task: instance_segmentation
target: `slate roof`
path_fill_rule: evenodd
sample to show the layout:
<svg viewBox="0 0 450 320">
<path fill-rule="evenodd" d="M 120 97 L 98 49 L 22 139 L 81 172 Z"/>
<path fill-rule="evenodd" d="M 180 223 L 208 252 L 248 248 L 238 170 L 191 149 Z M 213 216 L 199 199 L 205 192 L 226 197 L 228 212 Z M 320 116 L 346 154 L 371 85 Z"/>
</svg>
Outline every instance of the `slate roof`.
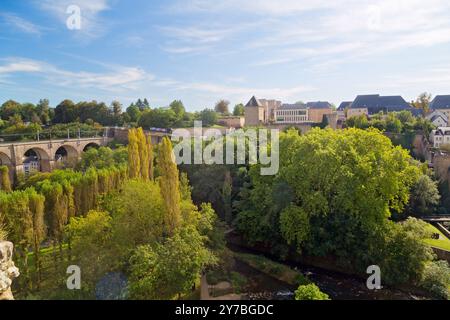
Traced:
<svg viewBox="0 0 450 320">
<path fill-rule="evenodd" d="M 255 107 L 259 106 L 261 107 L 262 105 L 258 99 L 257 100 L 255 96 L 253 96 L 245 106 L 246 107 Z"/>
<path fill-rule="evenodd" d="M 446 122 L 448 121 L 446 118 L 441 115 L 435 115 L 431 117 L 430 121 L 433 122 L 438 119 L 440 118 Z"/>
<path fill-rule="evenodd" d="M 421 113 L 421 110 L 413 108 L 400 96 L 383 96 L 377 95 L 358 95 L 351 105 L 351 108 L 367 108 L 370 114 L 374 114 L 380 112 L 387 112 L 407 110 L 411 111 L 414 115 Z"/>
<path fill-rule="evenodd" d="M 441 127 L 437 128 L 438 129 L 433 131 L 435 135 L 450 135 L 450 127 Z"/>
<path fill-rule="evenodd" d="M 450 109 L 450 95 L 437 95 L 430 104 L 430 109 Z"/>
<path fill-rule="evenodd" d="M 283 104 L 277 109 L 280 110 L 292 110 L 305 109 L 308 107 L 305 104 L 301 103 L 296 103 L 294 104 Z"/>
<path fill-rule="evenodd" d="M 345 101 L 341 103 L 338 108 L 337 111 L 343 111 L 352 104 L 352 101 Z"/>
<path fill-rule="evenodd" d="M 309 102 L 305 105 L 309 108 L 314 109 L 322 109 L 331 108 L 332 106 L 329 102 L 325 101 L 319 101 L 315 102 Z"/>
<path fill-rule="evenodd" d="M 433 121 L 439 118 L 439 117 L 443 118 L 446 122 L 448 121 L 448 117 L 443 113 L 440 111 L 435 110 L 426 116 L 426 119 Z"/>
</svg>

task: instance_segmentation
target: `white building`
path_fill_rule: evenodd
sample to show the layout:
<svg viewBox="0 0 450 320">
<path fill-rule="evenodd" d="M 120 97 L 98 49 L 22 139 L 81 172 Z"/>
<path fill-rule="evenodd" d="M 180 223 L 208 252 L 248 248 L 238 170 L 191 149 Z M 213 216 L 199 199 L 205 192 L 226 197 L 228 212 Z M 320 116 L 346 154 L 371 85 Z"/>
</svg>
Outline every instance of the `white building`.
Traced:
<svg viewBox="0 0 450 320">
<path fill-rule="evenodd" d="M 448 118 L 446 114 L 438 110 L 434 110 L 434 111 L 427 115 L 426 118 L 427 119 L 431 121 L 436 127 L 444 127 L 448 126 Z"/>
<path fill-rule="evenodd" d="M 437 129 L 432 131 L 430 135 L 430 139 L 433 144 L 434 148 L 439 148 L 443 145 L 445 144 L 449 144 L 450 146 L 450 127 L 440 127 Z"/>
<path fill-rule="evenodd" d="M 282 104 L 279 108 L 275 110 L 275 123 L 280 124 L 296 124 L 309 122 L 309 111 L 306 105 L 298 103 L 299 104 Z"/>
</svg>

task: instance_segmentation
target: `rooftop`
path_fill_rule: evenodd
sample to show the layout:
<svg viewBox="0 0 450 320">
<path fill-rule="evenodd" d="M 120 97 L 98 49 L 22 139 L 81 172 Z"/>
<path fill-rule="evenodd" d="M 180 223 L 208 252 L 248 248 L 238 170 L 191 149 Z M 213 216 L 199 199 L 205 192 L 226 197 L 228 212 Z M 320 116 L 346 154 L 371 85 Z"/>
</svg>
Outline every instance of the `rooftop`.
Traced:
<svg viewBox="0 0 450 320">
<path fill-rule="evenodd" d="M 349 108 L 368 108 L 369 114 L 373 114 L 381 112 L 390 112 L 408 110 L 414 115 L 418 115 L 422 113 L 422 110 L 414 108 L 408 103 L 400 96 L 381 96 L 377 94 L 372 95 L 358 95 Z"/>
<path fill-rule="evenodd" d="M 329 102 L 325 101 L 319 101 L 315 102 L 309 102 L 305 105 L 309 108 L 314 109 L 324 109 L 331 108 L 332 106 Z"/>
<path fill-rule="evenodd" d="M 350 107 L 353 101 L 345 101 L 341 103 L 337 109 L 339 111 L 343 111 L 348 107 Z"/>
<path fill-rule="evenodd" d="M 450 109 L 450 95 L 437 95 L 430 104 L 430 109 Z"/>
<path fill-rule="evenodd" d="M 280 110 L 292 110 L 305 109 L 308 107 L 305 104 L 301 103 L 296 103 L 294 104 L 283 104 L 277 109 Z"/>
</svg>

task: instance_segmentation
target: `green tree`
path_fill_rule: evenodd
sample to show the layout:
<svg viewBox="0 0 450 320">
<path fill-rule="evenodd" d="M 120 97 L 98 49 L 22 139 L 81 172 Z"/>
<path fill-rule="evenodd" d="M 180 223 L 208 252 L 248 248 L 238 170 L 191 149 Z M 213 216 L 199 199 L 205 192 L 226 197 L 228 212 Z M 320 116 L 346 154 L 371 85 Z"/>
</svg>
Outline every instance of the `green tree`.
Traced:
<svg viewBox="0 0 450 320">
<path fill-rule="evenodd" d="M 185 115 L 186 111 L 184 106 L 181 100 L 174 100 L 169 106 L 171 110 L 175 113 L 176 117 L 176 121 L 177 125 L 181 125 Z"/>
<path fill-rule="evenodd" d="M 184 228 L 175 234 L 163 244 L 150 245 L 138 247 L 130 260 L 131 269 L 130 284 L 130 294 L 133 299 L 173 299 L 178 295 L 190 292 L 195 285 L 205 267 L 215 262 L 214 256 L 204 247 L 203 239 L 193 226 Z"/>
<path fill-rule="evenodd" d="M 128 116 L 130 121 L 136 123 L 138 122 L 141 116 L 141 112 L 137 106 L 133 104 L 131 104 L 126 110 L 126 112 Z"/>
<path fill-rule="evenodd" d="M 154 179 L 154 160 L 153 147 L 151 135 L 149 135 L 148 137 L 147 135 L 147 139 L 148 157 L 148 165 L 149 163 L 148 172 L 149 172 L 148 175 L 150 180 L 153 181 Z"/>
<path fill-rule="evenodd" d="M 410 197 L 409 208 L 408 208 L 411 215 L 415 216 L 419 216 L 428 214 L 432 213 L 434 208 L 439 204 L 440 196 L 438 189 L 438 184 L 434 181 L 427 175 L 421 175 L 415 183 L 412 188 Z"/>
<path fill-rule="evenodd" d="M 138 127 L 136 136 L 137 140 L 139 157 L 140 169 L 140 177 L 146 182 L 149 178 L 149 150 L 147 138 L 144 133 L 143 129 Z"/>
<path fill-rule="evenodd" d="M 136 129 L 130 129 L 128 133 L 128 158 L 129 174 L 130 178 L 135 179 L 140 177 L 141 172 L 141 168 L 139 152 L 139 143 Z"/>
<path fill-rule="evenodd" d="M 180 190 L 181 198 L 184 200 L 190 200 L 191 198 L 191 187 L 190 187 L 188 178 L 187 173 L 183 172 L 180 175 Z"/>
<path fill-rule="evenodd" d="M 128 163 L 128 152 L 126 147 L 121 147 L 113 150 L 108 147 L 102 147 L 98 148 L 91 148 L 82 153 L 81 160 L 76 167 L 81 171 L 85 171 L 89 168 L 93 167 L 99 169 L 109 168 L 113 166 L 120 166 Z"/>
<path fill-rule="evenodd" d="M 241 103 L 240 103 L 236 105 L 235 106 L 233 110 L 233 115 L 236 116 L 243 116 L 244 114 L 245 108 L 243 104 Z"/>
<path fill-rule="evenodd" d="M 223 100 L 218 101 L 215 106 L 215 111 L 218 113 L 226 115 L 229 114 L 229 106 L 230 102 L 222 99 Z"/>
<path fill-rule="evenodd" d="M 426 264 L 433 259 L 433 252 L 431 248 L 424 244 L 424 240 L 429 237 L 426 227 L 426 223 L 414 218 L 409 218 L 406 221 L 398 224 L 389 221 L 367 233 L 370 239 L 368 249 L 366 254 L 370 257 L 366 265 L 377 264 L 383 271 L 383 281 L 388 284 L 397 284 L 418 283 L 420 280 L 425 269 Z"/>
<path fill-rule="evenodd" d="M 111 105 L 113 114 L 115 118 L 117 118 L 121 115 L 122 111 L 122 104 L 118 101 L 116 100 L 111 103 Z"/>
<path fill-rule="evenodd" d="M 348 118 L 346 122 L 346 126 L 350 128 L 353 127 L 353 128 L 366 129 L 369 127 L 369 122 L 366 115 L 358 115 L 360 116 L 355 116 Z"/>
<path fill-rule="evenodd" d="M 77 113 L 75 104 L 70 100 L 66 99 L 56 106 L 55 111 L 55 113 L 53 121 L 56 123 L 68 123 L 77 121 L 78 117 L 78 113 Z"/>
<path fill-rule="evenodd" d="M 366 253 L 371 248 L 376 252 L 388 252 L 384 248 L 387 240 L 402 233 L 392 227 L 389 218 L 392 213 L 403 212 L 409 200 L 410 190 L 420 176 L 419 166 L 413 162 L 408 152 L 400 147 L 394 147 L 388 138 L 375 129 L 361 130 L 355 128 L 337 131 L 314 128 L 303 136 L 291 130 L 280 135 L 280 171 L 274 176 L 261 176 L 259 164 L 250 167 L 250 185 L 242 190 L 239 203 L 239 212 L 236 219 L 236 228 L 251 242 L 262 242 L 281 254 L 286 253 L 286 243 L 307 254 L 315 256 L 331 255 L 337 257 L 340 264 L 357 272 L 364 272 L 367 265 L 376 264 L 383 258 L 373 259 Z M 417 275 L 415 269 L 427 260 L 427 255 L 423 253 L 423 245 L 416 239 L 406 240 L 398 241 L 397 254 L 393 250 L 392 255 L 397 258 L 403 252 L 403 261 L 411 260 L 411 269 L 401 268 L 405 277 L 412 279 Z M 283 197 L 276 196 L 282 192 Z"/>
<path fill-rule="evenodd" d="M 70 222 L 67 226 L 67 233 L 69 237 L 71 245 L 71 250 L 73 257 L 71 262 L 79 266 L 82 271 L 83 283 L 92 289 L 97 281 L 111 268 L 114 262 L 113 256 L 109 254 L 109 247 L 112 235 L 112 219 L 108 213 L 99 211 L 91 211 L 84 217 L 71 218 Z"/>
<path fill-rule="evenodd" d="M 113 217 L 114 241 L 120 250 L 116 250 L 124 254 L 139 245 L 161 241 L 164 230 L 164 222 L 165 208 L 159 185 L 154 182 L 148 182 L 133 180 L 124 184 L 120 193 L 111 199 L 107 205 L 108 211 L 110 211 Z"/>
<path fill-rule="evenodd" d="M 177 116 L 172 109 L 167 109 L 159 108 L 157 109 L 147 110 L 143 112 L 138 122 L 139 126 L 146 128 L 156 127 L 159 128 L 169 128 L 173 127 L 177 120 Z"/>
<path fill-rule="evenodd" d="M 41 243 L 45 240 L 46 234 L 46 226 L 44 220 L 44 208 L 45 200 L 44 196 L 40 195 L 33 191 L 29 196 L 29 204 L 30 210 L 32 214 L 33 234 L 33 252 L 37 284 L 38 289 L 40 287 L 41 277 L 41 268 L 40 249 Z"/>
<path fill-rule="evenodd" d="M 164 137 L 160 146 L 158 163 L 160 176 L 159 181 L 162 197 L 163 197 L 166 211 L 165 224 L 167 234 L 172 235 L 181 222 L 181 217 L 180 202 L 181 200 L 179 184 L 179 175 L 176 163 L 174 162 L 172 145 L 170 141 L 167 137 Z"/>
<path fill-rule="evenodd" d="M 416 101 L 413 102 L 413 106 L 416 108 L 421 109 L 425 112 L 423 113 L 428 113 L 429 111 L 429 106 L 431 102 L 432 98 L 432 95 L 426 92 L 422 93 L 421 93 L 416 100 Z"/>
<path fill-rule="evenodd" d="M 218 116 L 216 111 L 209 109 L 205 109 L 199 113 L 199 118 L 202 122 L 202 125 L 205 126 L 212 126 L 216 124 L 217 122 Z"/>
<path fill-rule="evenodd" d="M 403 126 L 400 120 L 396 117 L 394 113 L 389 113 L 386 118 L 385 123 L 386 121 L 386 129 L 388 132 L 397 133 L 401 133 L 402 131 Z"/>
<path fill-rule="evenodd" d="M 36 110 L 37 114 L 40 119 L 41 123 L 45 125 L 50 123 L 52 119 L 51 118 L 51 114 L 49 104 L 49 100 L 47 99 L 40 99 L 37 105 L 36 106 Z"/>
<path fill-rule="evenodd" d="M 33 221 L 33 216 L 30 208 L 29 195 L 35 191 L 31 189 L 27 189 L 27 190 L 8 193 L 9 194 L 0 193 L 0 207 L 1 215 L 5 221 L 7 227 L 9 240 L 15 244 L 16 248 L 16 254 L 18 262 L 23 278 L 22 282 L 26 291 L 32 288 L 28 265 L 28 251 L 34 242 Z"/>
<path fill-rule="evenodd" d="M 2 190 L 6 192 L 10 192 L 12 191 L 10 179 L 9 174 L 9 169 L 7 166 L 3 165 L 4 166 L 0 166 L 0 190 Z"/>
<path fill-rule="evenodd" d="M 21 117 L 21 104 L 17 102 L 12 100 L 8 100 L 1 105 L 0 109 L 0 113 L 1 119 L 5 120 L 9 120 L 12 116 L 19 115 L 20 119 Z"/>
<path fill-rule="evenodd" d="M 421 279 L 420 286 L 433 293 L 437 298 L 442 299 L 450 299 L 450 267 L 447 261 L 440 260 L 442 261 L 437 261 L 429 262 L 426 266 Z"/>
</svg>

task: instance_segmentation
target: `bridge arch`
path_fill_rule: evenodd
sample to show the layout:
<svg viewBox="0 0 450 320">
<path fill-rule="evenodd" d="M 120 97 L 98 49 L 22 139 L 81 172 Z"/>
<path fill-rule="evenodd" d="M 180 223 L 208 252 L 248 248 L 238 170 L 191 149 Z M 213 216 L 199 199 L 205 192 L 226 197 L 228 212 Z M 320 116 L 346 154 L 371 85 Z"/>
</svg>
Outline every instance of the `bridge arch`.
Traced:
<svg viewBox="0 0 450 320">
<path fill-rule="evenodd" d="M 0 152 L 0 165 L 5 165 L 9 167 L 12 166 L 12 162 L 10 157 L 6 154 L 2 152 Z"/>
<path fill-rule="evenodd" d="M 74 147 L 70 145 L 61 145 L 55 152 L 54 158 L 56 166 L 57 165 L 65 166 L 70 165 L 75 165 L 79 158 L 79 151 Z"/>
<path fill-rule="evenodd" d="M 83 149 L 83 153 L 84 152 L 92 148 L 94 148 L 98 149 L 100 146 L 99 144 L 94 142 L 89 142 L 91 143 L 86 144 Z"/>
<path fill-rule="evenodd" d="M 26 175 L 33 171 L 48 172 L 52 171 L 51 170 L 50 157 L 48 153 L 44 150 L 38 147 L 34 147 L 26 150 L 23 156 L 23 168 Z"/>
<path fill-rule="evenodd" d="M 3 166 L 7 166 L 9 171 L 9 177 L 11 181 L 14 181 L 14 177 L 15 167 L 10 157 L 6 154 L 2 152 L 0 152 L 0 165 Z"/>
</svg>

